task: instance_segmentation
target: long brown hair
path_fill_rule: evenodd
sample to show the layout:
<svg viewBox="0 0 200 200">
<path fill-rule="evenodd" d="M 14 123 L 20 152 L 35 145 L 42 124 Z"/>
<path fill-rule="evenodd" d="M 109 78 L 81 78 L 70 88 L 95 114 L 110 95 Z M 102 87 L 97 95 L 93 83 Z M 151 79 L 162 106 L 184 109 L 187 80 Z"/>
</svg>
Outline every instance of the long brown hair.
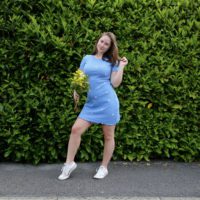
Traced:
<svg viewBox="0 0 200 200">
<path fill-rule="evenodd" d="M 113 65 L 118 65 L 119 61 L 118 49 L 117 45 L 116 36 L 111 32 L 105 32 L 101 34 L 97 40 L 95 45 L 94 50 L 92 54 L 94 55 L 98 52 L 97 49 L 97 44 L 100 38 L 106 35 L 107 36 L 110 38 L 111 42 L 110 47 L 107 51 L 107 52 L 104 53 L 103 58 L 104 59 L 105 59 Z"/>
</svg>

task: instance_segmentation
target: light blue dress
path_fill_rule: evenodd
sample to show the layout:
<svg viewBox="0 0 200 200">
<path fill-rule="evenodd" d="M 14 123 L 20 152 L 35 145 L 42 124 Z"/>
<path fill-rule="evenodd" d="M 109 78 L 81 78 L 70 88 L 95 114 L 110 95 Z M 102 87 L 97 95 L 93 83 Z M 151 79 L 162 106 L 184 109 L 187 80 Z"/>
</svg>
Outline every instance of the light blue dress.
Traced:
<svg viewBox="0 0 200 200">
<path fill-rule="evenodd" d="M 86 55 L 82 60 L 80 65 L 80 69 L 88 76 L 89 80 L 89 86 L 90 84 L 89 90 L 87 94 L 87 98 L 86 102 L 83 107 L 83 108 L 78 117 L 92 123 L 98 123 L 106 125 L 114 125 L 119 122 L 120 118 L 119 107 L 119 103 L 118 98 L 115 91 L 112 86 L 110 79 L 112 71 L 118 71 L 118 66 L 112 66 L 111 63 L 105 60 L 96 58 L 94 55 Z"/>
</svg>

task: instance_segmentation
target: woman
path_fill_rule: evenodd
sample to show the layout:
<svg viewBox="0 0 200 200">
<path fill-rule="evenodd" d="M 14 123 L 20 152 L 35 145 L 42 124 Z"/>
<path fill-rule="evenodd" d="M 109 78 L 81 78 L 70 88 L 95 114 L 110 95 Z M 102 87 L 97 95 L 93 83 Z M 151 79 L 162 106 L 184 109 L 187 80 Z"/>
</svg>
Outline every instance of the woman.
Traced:
<svg viewBox="0 0 200 200">
<path fill-rule="evenodd" d="M 101 165 L 94 176 L 97 179 L 101 179 L 105 177 L 108 173 L 107 167 L 112 157 L 115 145 L 114 138 L 114 133 L 116 124 L 120 121 L 119 106 L 119 102 L 116 94 L 113 87 L 117 87 L 121 84 L 122 80 L 124 67 L 128 64 L 126 57 L 119 59 L 118 53 L 118 49 L 116 39 L 114 34 L 110 32 L 104 32 L 98 39 L 96 43 L 94 51 L 92 55 L 86 55 L 81 62 L 80 69 L 87 75 L 88 75 L 90 87 L 89 92 L 88 90 L 87 100 L 83 108 L 74 124 L 72 128 L 68 145 L 68 149 L 66 161 L 63 166 L 61 175 L 57 178 L 60 180 L 64 180 L 70 177 L 71 172 L 76 169 L 77 165 L 74 161 L 75 156 L 80 145 L 81 135 L 94 123 L 102 124 L 102 128 L 104 136 L 104 146 L 103 159 Z M 74 98 L 76 102 L 80 96 L 74 90 Z"/>
</svg>

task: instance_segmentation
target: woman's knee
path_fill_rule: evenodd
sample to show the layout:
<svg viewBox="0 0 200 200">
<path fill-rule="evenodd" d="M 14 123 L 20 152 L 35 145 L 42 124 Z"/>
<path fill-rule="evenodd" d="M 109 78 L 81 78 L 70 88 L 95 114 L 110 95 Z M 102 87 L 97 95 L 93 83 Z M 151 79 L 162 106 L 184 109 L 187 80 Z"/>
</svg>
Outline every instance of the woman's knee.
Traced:
<svg viewBox="0 0 200 200">
<path fill-rule="evenodd" d="M 79 118 L 77 118 L 77 119 L 73 125 L 71 129 L 71 135 L 76 135 L 81 136 L 86 130 L 88 128 L 91 126 L 91 123 L 88 122 Z"/>
<path fill-rule="evenodd" d="M 76 125 L 73 125 L 71 129 L 71 134 L 74 135 L 81 135 L 81 127 Z"/>
<path fill-rule="evenodd" d="M 114 138 L 114 133 L 112 132 L 104 132 L 104 139 L 107 140 L 113 140 Z"/>
</svg>

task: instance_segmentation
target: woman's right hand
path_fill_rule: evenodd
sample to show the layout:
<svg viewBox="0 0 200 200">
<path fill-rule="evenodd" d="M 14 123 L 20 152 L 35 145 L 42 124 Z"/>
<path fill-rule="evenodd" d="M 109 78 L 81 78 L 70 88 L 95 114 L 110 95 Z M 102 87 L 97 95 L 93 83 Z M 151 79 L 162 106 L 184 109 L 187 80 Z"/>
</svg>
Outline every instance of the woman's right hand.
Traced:
<svg viewBox="0 0 200 200">
<path fill-rule="evenodd" d="M 77 104 L 79 101 L 80 97 L 78 93 L 77 94 L 76 90 L 74 90 L 73 95 L 74 100 Z"/>
</svg>

